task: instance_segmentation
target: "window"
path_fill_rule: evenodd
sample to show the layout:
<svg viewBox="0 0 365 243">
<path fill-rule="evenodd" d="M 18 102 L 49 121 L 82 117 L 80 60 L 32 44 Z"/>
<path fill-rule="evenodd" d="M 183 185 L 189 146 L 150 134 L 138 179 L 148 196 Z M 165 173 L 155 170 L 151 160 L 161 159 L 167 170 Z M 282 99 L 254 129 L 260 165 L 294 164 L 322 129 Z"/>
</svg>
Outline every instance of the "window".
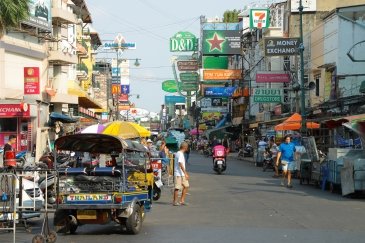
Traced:
<svg viewBox="0 0 365 243">
<path fill-rule="evenodd" d="M 0 121 L 0 132 L 17 132 L 17 118 L 1 118 Z"/>
<path fill-rule="evenodd" d="M 317 97 L 320 96 L 320 75 L 317 75 L 313 78 L 315 78 L 315 82 L 316 86 L 315 87 L 315 94 Z"/>
</svg>

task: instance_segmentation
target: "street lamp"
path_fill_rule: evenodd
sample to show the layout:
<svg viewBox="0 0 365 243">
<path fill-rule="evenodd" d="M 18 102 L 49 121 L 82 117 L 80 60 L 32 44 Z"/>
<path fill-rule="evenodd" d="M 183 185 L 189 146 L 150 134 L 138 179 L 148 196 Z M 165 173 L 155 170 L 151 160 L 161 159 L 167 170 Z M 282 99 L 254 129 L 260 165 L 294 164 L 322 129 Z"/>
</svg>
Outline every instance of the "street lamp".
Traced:
<svg viewBox="0 0 365 243">
<path fill-rule="evenodd" d="M 300 71 L 301 91 L 301 110 L 302 122 L 301 131 L 302 135 L 306 134 L 306 119 L 305 104 L 305 100 L 304 73 L 304 50 L 303 31 L 303 9 L 302 0 L 299 0 L 299 6 L 298 11 L 299 9 L 300 23 L 300 44 L 299 48 L 300 56 Z"/>
</svg>

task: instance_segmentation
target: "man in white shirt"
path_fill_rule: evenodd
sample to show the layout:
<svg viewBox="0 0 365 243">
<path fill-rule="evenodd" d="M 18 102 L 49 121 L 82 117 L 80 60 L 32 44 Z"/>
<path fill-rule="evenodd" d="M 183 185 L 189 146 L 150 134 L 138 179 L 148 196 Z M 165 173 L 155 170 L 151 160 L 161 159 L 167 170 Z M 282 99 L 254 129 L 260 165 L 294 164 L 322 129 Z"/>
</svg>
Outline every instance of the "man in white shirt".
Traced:
<svg viewBox="0 0 365 243">
<path fill-rule="evenodd" d="M 186 195 L 189 187 L 189 176 L 185 168 L 185 158 L 184 153 L 188 150 L 188 146 L 189 146 L 186 142 L 182 142 L 180 146 L 180 150 L 175 154 L 174 169 L 174 177 L 175 175 L 174 182 L 175 180 L 174 190 L 173 205 L 175 206 L 186 205 L 185 200 Z M 182 193 L 181 198 L 182 199 L 178 200 L 178 193 L 182 188 Z"/>
</svg>

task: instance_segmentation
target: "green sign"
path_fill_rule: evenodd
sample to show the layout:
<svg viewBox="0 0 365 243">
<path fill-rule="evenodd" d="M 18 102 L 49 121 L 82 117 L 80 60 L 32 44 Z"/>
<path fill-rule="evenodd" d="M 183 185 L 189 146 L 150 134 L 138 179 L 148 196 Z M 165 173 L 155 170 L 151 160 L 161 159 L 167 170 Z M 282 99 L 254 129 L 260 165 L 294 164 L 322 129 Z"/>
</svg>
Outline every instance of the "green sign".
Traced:
<svg viewBox="0 0 365 243">
<path fill-rule="evenodd" d="M 177 85 L 175 80 L 167 80 L 163 82 L 162 83 L 162 90 L 166 92 L 173 93 L 177 92 Z"/>
<path fill-rule="evenodd" d="M 202 51 L 202 55 L 241 55 L 241 33 L 237 30 L 203 30 Z"/>
<path fill-rule="evenodd" d="M 189 32 L 179 32 L 174 35 L 174 36 L 170 38 L 170 51 L 173 52 L 188 52 L 197 51 L 198 47 L 198 40 L 196 37 L 196 36 Z"/>
<path fill-rule="evenodd" d="M 203 58 L 203 68 L 206 69 L 228 69 L 228 57 L 226 56 L 220 57 L 210 56 L 206 56 L 204 57 Z"/>
<path fill-rule="evenodd" d="M 200 88 L 199 87 L 197 83 L 193 84 L 195 83 L 179 83 L 179 89 L 182 91 L 196 91 Z"/>
<path fill-rule="evenodd" d="M 184 73 L 180 73 L 180 78 L 181 82 L 186 83 L 197 83 L 199 79 L 199 74 L 196 72 L 186 72 Z"/>
<path fill-rule="evenodd" d="M 254 91 L 253 101 L 256 103 L 282 103 L 283 101 L 283 90 L 281 89 L 275 89 L 259 88 L 255 88 Z"/>
</svg>

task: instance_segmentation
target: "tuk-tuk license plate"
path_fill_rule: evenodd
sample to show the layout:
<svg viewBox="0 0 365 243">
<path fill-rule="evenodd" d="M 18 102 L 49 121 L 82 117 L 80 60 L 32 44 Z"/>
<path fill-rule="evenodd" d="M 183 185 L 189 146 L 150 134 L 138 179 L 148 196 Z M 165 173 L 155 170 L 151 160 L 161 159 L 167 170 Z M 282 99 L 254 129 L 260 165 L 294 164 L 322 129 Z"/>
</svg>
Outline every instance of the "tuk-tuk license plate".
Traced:
<svg viewBox="0 0 365 243">
<path fill-rule="evenodd" d="M 222 165 L 223 163 L 223 161 L 219 160 L 217 162 L 218 165 Z"/>
<path fill-rule="evenodd" d="M 96 210 L 78 210 L 77 213 L 77 218 L 80 219 L 97 219 L 97 217 Z"/>
</svg>

